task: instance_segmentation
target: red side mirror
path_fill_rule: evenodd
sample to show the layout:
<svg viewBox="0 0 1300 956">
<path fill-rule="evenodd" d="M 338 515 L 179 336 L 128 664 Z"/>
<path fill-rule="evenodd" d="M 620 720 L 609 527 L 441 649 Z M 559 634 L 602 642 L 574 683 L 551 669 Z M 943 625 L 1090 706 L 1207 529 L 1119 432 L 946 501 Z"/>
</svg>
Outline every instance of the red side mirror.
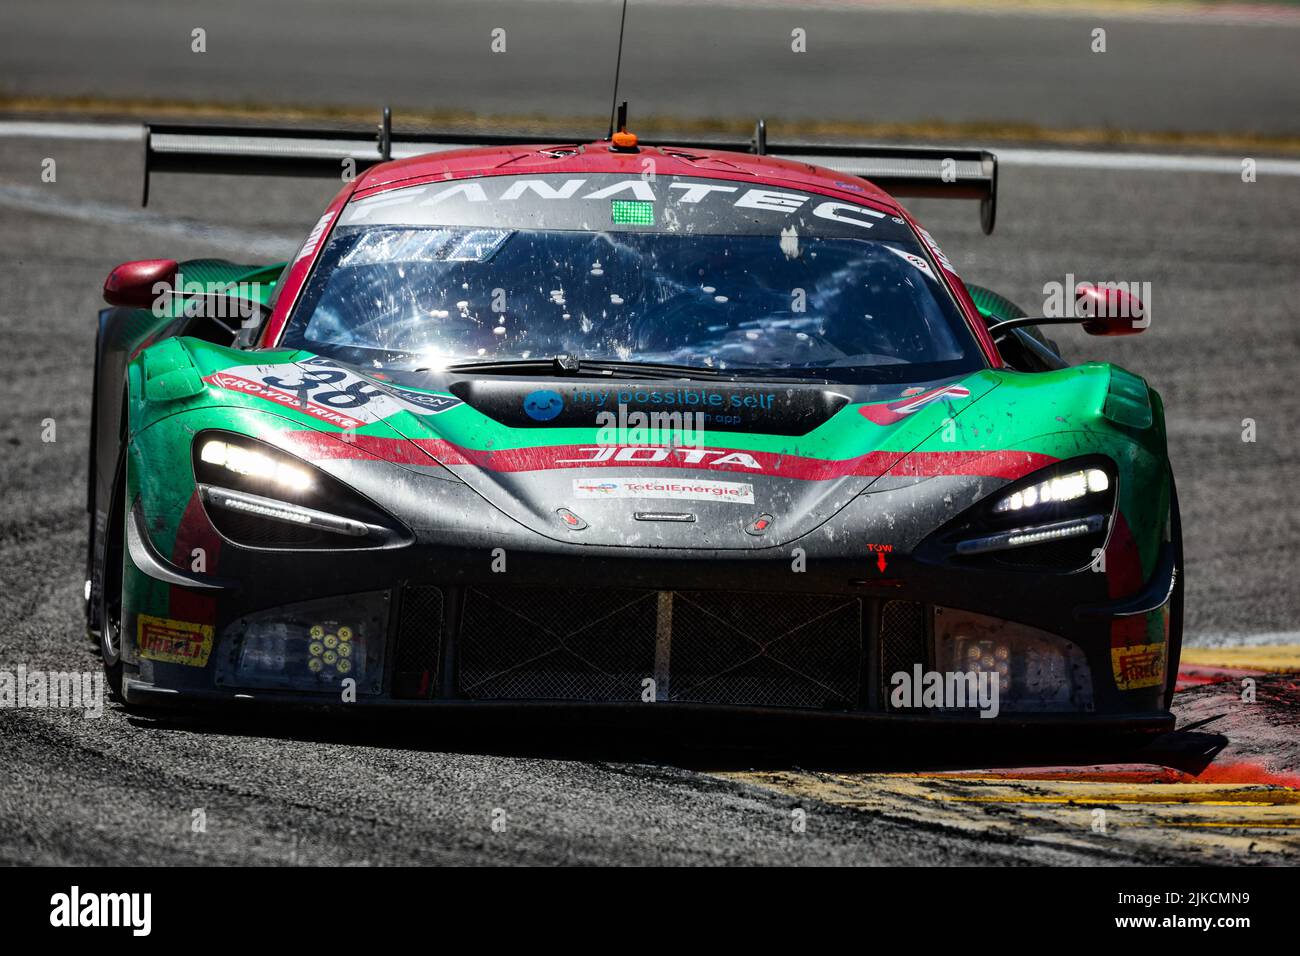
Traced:
<svg viewBox="0 0 1300 956">
<path fill-rule="evenodd" d="M 1082 327 L 1088 334 L 1106 336 L 1127 335 L 1141 333 L 1149 324 L 1144 305 L 1136 296 L 1119 287 L 1106 285 L 1080 284 L 1076 289 L 1076 315 L 1083 318 Z"/>
<path fill-rule="evenodd" d="M 173 287 L 179 264 L 171 259 L 150 259 L 123 263 L 114 268 L 106 278 L 103 288 L 103 297 L 110 305 L 140 308 L 152 308 L 159 295 L 155 288 L 158 283 L 166 283 L 169 288 Z"/>
</svg>

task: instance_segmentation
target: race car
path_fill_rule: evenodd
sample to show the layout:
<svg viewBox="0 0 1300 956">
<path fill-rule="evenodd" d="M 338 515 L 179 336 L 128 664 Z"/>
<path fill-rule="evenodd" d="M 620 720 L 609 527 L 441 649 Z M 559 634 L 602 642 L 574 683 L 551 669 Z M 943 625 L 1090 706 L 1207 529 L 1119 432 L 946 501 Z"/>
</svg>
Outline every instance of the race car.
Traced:
<svg viewBox="0 0 1300 956">
<path fill-rule="evenodd" d="M 1123 288 L 1079 284 L 1061 315 L 1030 316 L 996 293 L 967 283 L 895 194 L 977 199 L 985 232 L 994 228 L 997 161 L 988 151 L 768 144 L 761 124 L 751 145 L 647 144 L 623 128 L 597 141 L 394 136 L 387 113 L 379 133 L 147 126 L 146 199 L 149 172 L 328 173 L 344 183 L 287 263 L 156 259 L 120 264 L 107 278 L 96 346 L 85 617 L 112 686 L 128 706 L 151 708 L 246 702 L 362 710 L 490 705 L 823 714 L 926 726 L 1071 725 L 1148 733 L 1168 729 L 1182 625 L 1181 532 L 1160 396 L 1139 376 L 1104 361 L 1070 365 L 1035 326 L 1072 322 L 1101 337 L 1144 329 L 1142 304 Z"/>
</svg>

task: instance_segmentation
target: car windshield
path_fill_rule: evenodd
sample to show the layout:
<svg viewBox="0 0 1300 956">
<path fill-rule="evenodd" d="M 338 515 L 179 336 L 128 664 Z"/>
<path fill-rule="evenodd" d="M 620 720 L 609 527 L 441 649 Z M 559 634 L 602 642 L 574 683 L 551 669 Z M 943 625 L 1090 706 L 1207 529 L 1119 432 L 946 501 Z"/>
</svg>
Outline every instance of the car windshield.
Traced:
<svg viewBox="0 0 1300 956">
<path fill-rule="evenodd" d="M 713 373 L 811 375 L 845 381 L 916 381 L 970 371 L 982 365 L 974 339 L 921 247 L 898 220 L 878 232 L 842 221 L 741 215 L 725 203 L 710 215 L 694 210 L 692 222 L 648 201 L 599 204 L 607 219 L 599 224 L 558 216 L 476 216 L 445 209 L 447 222 L 417 206 L 417 199 L 363 214 L 353 210 L 333 231 L 281 343 L 374 368 L 415 369 L 485 361 L 545 359 L 564 353 L 583 360 L 681 364 Z"/>
</svg>

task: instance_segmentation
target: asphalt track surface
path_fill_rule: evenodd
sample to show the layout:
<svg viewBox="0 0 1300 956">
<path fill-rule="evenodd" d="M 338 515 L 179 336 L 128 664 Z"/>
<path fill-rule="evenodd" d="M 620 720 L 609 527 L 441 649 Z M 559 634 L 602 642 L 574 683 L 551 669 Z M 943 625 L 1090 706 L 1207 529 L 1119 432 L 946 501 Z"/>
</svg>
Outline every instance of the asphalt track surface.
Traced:
<svg viewBox="0 0 1300 956">
<path fill-rule="evenodd" d="M 171 723 L 129 716 L 114 705 L 98 721 L 56 710 L 0 710 L 0 862 L 514 863 L 1046 863 L 1297 860 L 1297 678 L 1260 676 L 1260 704 L 1239 706 L 1232 683 L 1193 687 L 1178 697 L 1182 730 L 1148 753 L 1005 750 L 980 740 L 945 751 L 867 736 L 832 748 L 808 730 L 714 735 L 614 726 L 554 728 L 451 722 L 406 727 L 287 723 Z M 1236 644 L 1238 654 L 1276 653 L 1275 670 L 1295 663 L 1297 495 L 1297 241 L 1300 177 L 1242 183 L 1238 177 L 1207 174 L 1006 169 L 997 234 L 983 238 L 966 203 L 914 205 L 965 275 L 1033 306 L 1045 282 L 1075 276 L 1150 281 L 1153 327 L 1132 340 L 1095 340 L 1063 332 L 1068 354 L 1117 361 L 1146 375 L 1165 397 L 1187 536 L 1188 630 L 1193 645 Z M 7 334 L 4 381 L 4 507 L 0 536 L 0 666 L 69 670 L 93 669 L 96 658 L 80 633 L 85 459 L 93 321 L 103 275 L 116 261 L 151 256 L 267 256 L 290 251 L 333 186 L 280 180 L 158 180 L 148 213 L 137 209 L 139 144 L 29 139 L 0 140 L 0 317 Z M 973 770 L 1070 764 L 1031 782 L 1023 771 L 969 776 Z M 57 183 L 39 183 L 40 159 L 57 157 Z M 1093 832 L 1097 807 L 1113 813 L 1107 833 Z M 1255 419 L 1258 441 L 1241 442 L 1241 420 Z M 57 441 L 41 441 L 43 420 L 55 419 Z M 916 771 L 965 771 L 966 777 L 909 776 Z M 196 808 L 205 813 L 207 833 L 190 832 Z M 506 811 L 505 833 L 490 828 L 496 810 Z M 796 808 L 806 812 L 804 832 L 791 828 Z M 691 738 L 689 749 L 662 742 Z"/>
<path fill-rule="evenodd" d="M 908 4 L 770 2 L 753 5 L 630 0 L 622 88 L 634 118 L 726 119 L 863 123 L 938 121 L 1106 130 L 1248 132 L 1272 135 L 1300 135 L 1300 86 L 1293 81 L 1300 41 L 1300 14 L 1228 23 L 1212 11 L 1185 23 L 1131 17 L 1122 2 L 1054 15 L 906 9 Z M 0 32 L 0 97 L 49 96 L 265 105 L 394 106 L 397 111 L 545 118 L 608 117 L 619 12 L 613 0 L 365 0 L 223 0 L 219 3 L 160 0 L 63 0 L 6 0 Z M 191 33 L 206 30 L 206 53 L 192 52 Z M 805 30 L 806 53 L 792 52 L 794 29 Z M 1092 52 L 1095 29 L 1106 30 L 1106 52 Z M 504 52 L 492 52 L 493 30 L 504 30 Z"/>
</svg>

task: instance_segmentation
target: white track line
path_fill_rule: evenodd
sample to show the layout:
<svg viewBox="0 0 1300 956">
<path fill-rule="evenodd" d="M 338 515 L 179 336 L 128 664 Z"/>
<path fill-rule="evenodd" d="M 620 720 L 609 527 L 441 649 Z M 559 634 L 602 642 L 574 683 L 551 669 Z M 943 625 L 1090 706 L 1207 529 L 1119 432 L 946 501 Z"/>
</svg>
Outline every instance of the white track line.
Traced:
<svg viewBox="0 0 1300 956">
<path fill-rule="evenodd" d="M 0 121 L 0 137 L 21 138 L 66 139 L 97 141 L 143 141 L 143 124 L 108 124 L 20 121 Z"/>
<path fill-rule="evenodd" d="M 1105 23 L 1113 19 L 1175 25 L 1258 26 L 1300 26 L 1300 10 L 1274 2 L 1257 3 L 1245 2 L 1209 5 L 1201 2 L 1174 2 L 1159 0 L 1137 3 L 1127 0 L 1037 0 L 1028 3 L 1003 0 L 712 0 L 713 6 L 743 9 L 748 12 L 756 9 L 845 11 L 856 13 L 878 13 L 959 16 L 986 16 L 1022 19 L 1042 18 L 1083 19 Z M 638 6 L 678 7 L 697 4 L 699 0 L 638 0 Z M 608 5 L 609 0 L 580 0 L 592 4 Z"/>
<path fill-rule="evenodd" d="M 1251 154 L 1245 153 L 1235 157 L 1196 155 L 1005 148 L 992 147 L 1000 162 L 1012 165 L 1085 169 L 1221 173 L 1239 176 L 1242 171 L 1242 161 Z M 1300 160 L 1291 160 L 1250 157 L 1256 160 L 1256 175 L 1300 176 Z"/>
<path fill-rule="evenodd" d="M 1002 163 L 1011 166 L 1134 171 L 1218 173 L 1239 176 L 1242 170 L 1242 160 L 1248 155 L 1224 156 L 1123 152 L 1107 152 L 1061 149 L 992 148 Z M 140 141 L 143 127 L 136 124 L 111 124 L 17 121 L 0 121 L 0 138 L 76 139 L 90 141 Z M 1300 177 L 1300 160 L 1250 157 L 1256 159 L 1256 175 Z"/>
<path fill-rule="evenodd" d="M 163 216 L 137 209 L 92 200 L 61 196 L 43 189 L 10 185 L 0 185 L 0 206 L 36 213 L 58 216 L 99 225 L 133 228 L 178 239 L 205 242 L 256 259 L 280 260 L 292 255 L 298 241 L 294 238 L 258 230 L 247 230 L 207 225 L 198 222 Z"/>
</svg>

